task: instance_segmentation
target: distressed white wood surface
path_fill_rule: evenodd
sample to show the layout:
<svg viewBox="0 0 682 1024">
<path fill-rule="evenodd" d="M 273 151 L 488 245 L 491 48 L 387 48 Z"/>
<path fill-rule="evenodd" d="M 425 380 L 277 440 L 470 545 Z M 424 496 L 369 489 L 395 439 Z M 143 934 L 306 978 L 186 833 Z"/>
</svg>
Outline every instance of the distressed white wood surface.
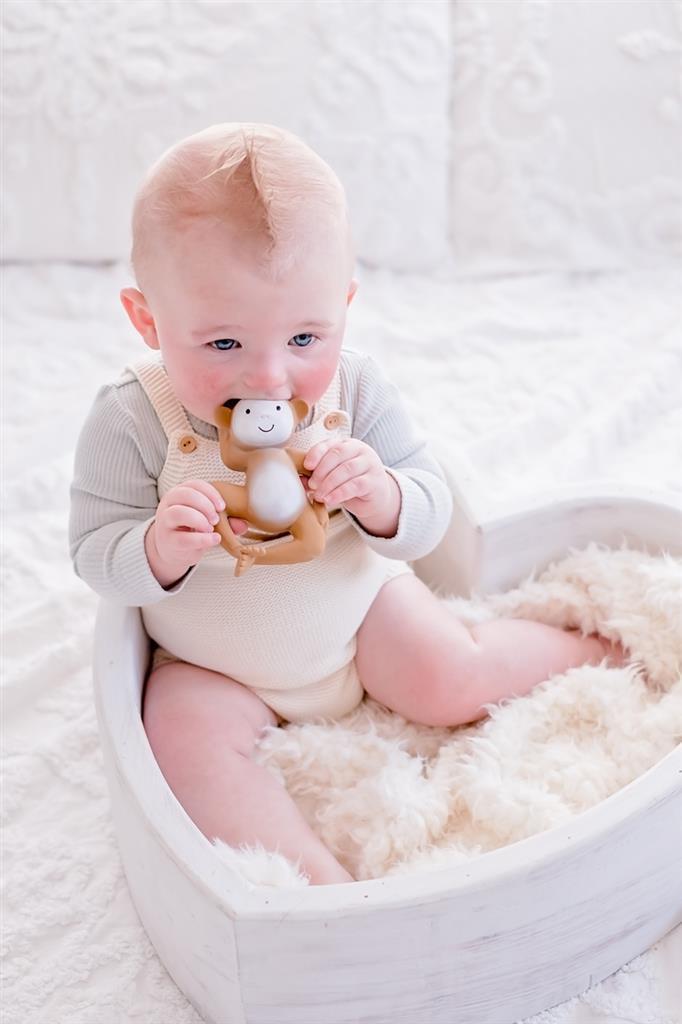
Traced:
<svg viewBox="0 0 682 1024">
<path fill-rule="evenodd" d="M 636 956 L 682 920 L 682 874 L 678 863 L 682 840 L 682 748 L 678 748 L 633 783 L 562 828 L 553 829 L 451 869 L 346 885 L 294 890 L 247 889 L 216 856 L 167 788 L 147 743 L 140 716 L 141 690 L 149 652 L 138 610 L 101 603 L 95 646 L 95 685 L 100 732 L 122 858 L 137 910 L 166 968 L 206 1020 L 215 1024 L 426 1024 L 508 1024 L 573 996 Z M 682 554 L 682 511 L 669 499 L 642 492 L 590 488 L 590 495 L 574 490 L 502 515 L 479 509 L 457 494 L 452 527 L 439 549 L 415 566 L 424 579 L 461 593 L 505 588 L 574 547 L 595 540 L 614 545 L 624 536 L 634 545 Z"/>
<path fill-rule="evenodd" d="M 676 496 L 646 488 L 623 487 L 612 483 L 554 488 L 515 505 L 506 500 L 502 507 L 490 496 L 479 495 L 465 463 L 455 464 L 443 454 L 441 465 L 455 499 L 451 525 L 438 548 L 414 564 L 417 574 L 433 587 L 468 596 L 474 590 L 480 594 L 499 592 L 516 585 L 534 569 L 540 570 L 567 553 L 569 547 L 582 548 L 595 541 L 616 549 L 624 542 L 633 547 L 655 553 L 663 550 L 682 555 L 682 508 Z"/>
</svg>

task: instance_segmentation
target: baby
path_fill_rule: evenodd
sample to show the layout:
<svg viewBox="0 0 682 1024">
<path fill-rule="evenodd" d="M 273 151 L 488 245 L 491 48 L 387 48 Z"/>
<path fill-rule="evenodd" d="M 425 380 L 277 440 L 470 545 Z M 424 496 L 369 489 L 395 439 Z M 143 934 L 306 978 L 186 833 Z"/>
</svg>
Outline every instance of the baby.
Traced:
<svg viewBox="0 0 682 1024">
<path fill-rule="evenodd" d="M 347 309 L 357 290 L 344 189 L 329 166 L 294 135 L 266 124 L 218 124 L 176 143 L 149 171 L 134 205 L 132 262 L 137 286 L 123 288 L 120 301 L 152 354 L 99 390 L 79 439 L 72 490 L 70 541 L 75 570 L 100 596 L 141 608 L 146 630 L 156 645 L 144 695 L 143 720 L 151 748 L 172 791 L 203 834 L 235 846 L 260 844 L 298 862 L 314 885 L 353 880 L 315 834 L 278 780 L 251 758 L 264 727 L 317 718 L 336 719 L 357 707 L 365 693 L 411 721 L 436 726 L 457 726 L 484 717 L 484 704 L 524 694 L 556 672 L 609 657 L 620 665 L 624 651 L 605 640 L 528 621 L 499 619 L 468 628 L 415 576 L 408 563 L 436 548 L 448 525 L 453 505 L 441 469 L 412 425 L 398 392 L 371 357 L 342 346 Z M 307 452 L 308 492 L 330 512 L 326 550 L 313 561 L 292 565 L 256 564 L 240 578 L 214 527 L 225 504 L 211 481 L 230 478 L 220 456 L 213 410 L 231 398 L 303 399 L 309 408 L 291 443 Z M 322 424 L 328 411 L 347 410 L 350 426 L 330 436 Z M 229 519 L 240 537 L 248 524 Z"/>
</svg>

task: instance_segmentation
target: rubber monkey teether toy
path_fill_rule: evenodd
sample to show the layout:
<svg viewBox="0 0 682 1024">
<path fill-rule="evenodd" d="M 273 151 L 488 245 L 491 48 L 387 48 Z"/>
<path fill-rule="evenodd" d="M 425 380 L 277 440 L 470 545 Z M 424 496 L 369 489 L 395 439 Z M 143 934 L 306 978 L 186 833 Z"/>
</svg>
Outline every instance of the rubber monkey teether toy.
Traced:
<svg viewBox="0 0 682 1024">
<path fill-rule="evenodd" d="M 244 485 L 212 480 L 227 505 L 214 529 L 220 534 L 222 546 L 236 558 L 235 576 L 240 576 L 254 564 L 289 564 L 311 560 L 324 550 L 329 516 L 325 505 L 309 499 L 299 477 L 312 475 L 302 466 L 307 452 L 287 447 L 297 425 L 309 412 L 308 406 L 304 400 L 229 400 L 214 410 L 214 419 L 218 429 L 221 459 L 228 468 L 245 474 Z M 230 527 L 228 516 L 243 519 L 260 531 L 277 534 L 290 533 L 290 540 L 268 547 L 262 544 L 241 542 Z M 346 413 L 340 411 L 327 414 L 323 423 L 327 430 L 332 430 L 348 419 Z"/>
</svg>

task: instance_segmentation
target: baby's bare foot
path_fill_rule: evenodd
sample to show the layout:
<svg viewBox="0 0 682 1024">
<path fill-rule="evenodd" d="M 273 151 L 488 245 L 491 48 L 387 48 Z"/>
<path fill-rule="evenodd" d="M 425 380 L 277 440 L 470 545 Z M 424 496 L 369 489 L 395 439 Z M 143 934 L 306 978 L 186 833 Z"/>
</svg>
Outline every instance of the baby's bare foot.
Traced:
<svg viewBox="0 0 682 1024">
<path fill-rule="evenodd" d="M 604 651 L 604 656 L 608 657 L 609 661 L 611 667 L 621 667 L 627 663 L 628 659 L 627 653 L 620 643 L 611 641 L 601 636 L 596 637 L 600 642 Z"/>
</svg>

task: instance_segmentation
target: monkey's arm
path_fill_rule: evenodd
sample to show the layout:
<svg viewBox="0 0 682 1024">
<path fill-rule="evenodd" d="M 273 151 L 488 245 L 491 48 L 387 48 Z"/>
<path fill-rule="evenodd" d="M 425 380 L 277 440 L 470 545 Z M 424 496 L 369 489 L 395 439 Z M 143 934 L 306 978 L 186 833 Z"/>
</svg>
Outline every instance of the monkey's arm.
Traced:
<svg viewBox="0 0 682 1024">
<path fill-rule="evenodd" d="M 215 525 L 214 530 L 219 533 L 223 547 L 231 554 L 237 558 L 244 547 L 232 529 L 229 523 L 229 516 L 246 520 L 246 489 L 240 485 L 231 484 L 225 481 L 211 481 L 212 485 L 219 491 L 226 504 L 226 509 L 219 513 L 219 522 Z"/>
<path fill-rule="evenodd" d="M 291 564 L 311 560 L 321 554 L 324 549 L 326 540 L 325 527 L 319 520 L 315 510 L 309 503 L 294 524 L 289 528 L 293 539 L 269 546 L 264 552 L 259 553 L 255 561 L 259 565 Z M 323 507 L 325 515 L 327 510 Z"/>
<path fill-rule="evenodd" d="M 307 477 L 311 476 L 311 471 L 304 468 L 303 463 L 307 453 L 300 450 L 287 448 L 287 453 L 291 458 L 299 475 Z M 323 503 L 312 500 L 312 507 L 318 521 L 322 527 L 327 528 L 329 517 L 326 507 Z M 308 494 L 309 499 L 312 497 Z"/>
<path fill-rule="evenodd" d="M 292 448 L 285 448 L 286 452 L 291 459 L 299 475 L 309 476 L 311 475 L 311 471 L 304 468 L 304 460 L 308 452 Z"/>
</svg>

